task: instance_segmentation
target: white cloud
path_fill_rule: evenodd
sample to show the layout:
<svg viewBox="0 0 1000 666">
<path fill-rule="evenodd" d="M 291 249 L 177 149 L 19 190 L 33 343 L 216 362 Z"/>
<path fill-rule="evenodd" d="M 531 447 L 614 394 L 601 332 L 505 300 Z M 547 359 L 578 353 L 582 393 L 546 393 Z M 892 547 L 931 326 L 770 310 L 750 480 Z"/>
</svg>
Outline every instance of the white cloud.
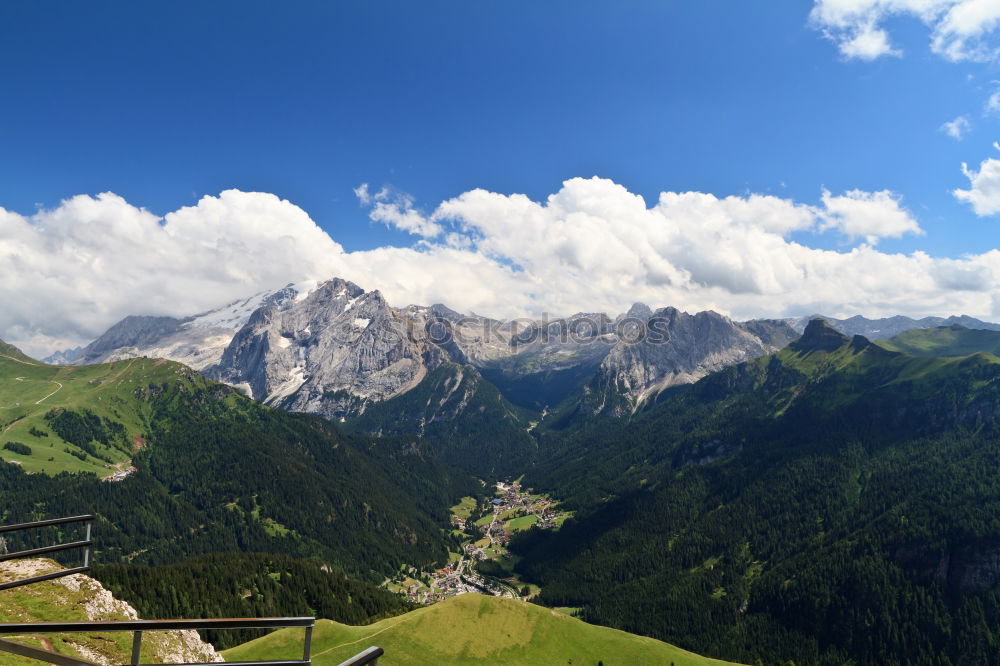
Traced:
<svg viewBox="0 0 1000 666">
<path fill-rule="evenodd" d="M 1000 159 L 988 158 L 981 162 L 978 171 L 971 170 L 966 163 L 962 163 L 962 172 L 970 180 L 970 188 L 967 190 L 955 189 L 952 194 L 959 200 L 970 204 L 977 215 L 982 216 L 988 216 L 1000 213 Z M 1000 150 L 1000 144 L 995 142 L 994 147 Z"/>
<path fill-rule="evenodd" d="M 900 205 L 900 198 L 887 190 L 869 193 L 858 190 L 851 190 L 840 196 L 833 196 L 825 189 L 821 197 L 826 210 L 820 229 L 836 229 L 852 239 L 863 238 L 872 246 L 882 237 L 897 238 L 909 233 L 924 234 L 917 221 Z"/>
<path fill-rule="evenodd" d="M 883 56 L 902 56 L 902 51 L 891 46 L 887 32 L 868 23 L 859 26 L 849 34 L 844 36 L 840 42 L 839 47 L 841 52 L 846 58 L 870 61 Z"/>
<path fill-rule="evenodd" d="M 995 59 L 998 51 L 995 41 L 995 32 L 1000 23 L 1000 4 L 994 0 L 816 0 L 810 15 L 811 23 L 837 44 L 844 57 L 869 60 L 888 55 L 900 55 L 900 51 L 892 47 L 889 36 L 882 26 L 888 19 L 900 16 L 909 16 L 922 21 L 930 30 L 930 45 L 933 52 L 953 62 L 967 60 L 986 61 Z"/>
<path fill-rule="evenodd" d="M 971 129 L 971 124 L 965 116 L 957 116 L 954 120 L 943 123 L 939 129 L 946 134 L 957 141 L 962 141 Z M 1000 104 L 1000 98 L 998 98 L 996 103 Z"/>
<path fill-rule="evenodd" d="M 869 243 L 843 251 L 816 249 L 803 244 L 810 235 L 828 230 L 871 240 L 921 231 L 892 192 L 823 193 L 818 206 L 761 194 L 721 197 L 699 192 L 662 192 L 653 204 L 611 180 L 574 178 L 543 200 L 476 189 L 443 202 L 421 219 L 450 232 L 421 239 L 414 247 L 388 247 L 348 253 L 310 220 L 305 211 L 271 194 L 227 191 L 159 218 L 113 194 L 73 197 L 54 209 L 27 216 L 0 209 L 0 338 L 39 353 L 88 341 L 127 314 L 188 315 L 261 290 L 338 275 L 370 289 L 380 289 L 393 305 L 444 303 L 458 310 L 502 317 L 601 310 L 617 314 L 637 300 L 694 311 L 711 308 L 739 318 L 825 312 L 834 316 L 951 313 L 990 317 L 1000 282 L 1000 252 L 949 259 L 879 252 Z M 359 199 L 372 208 L 404 195 L 359 189 Z"/>
<path fill-rule="evenodd" d="M 127 314 L 187 315 L 289 282 L 327 276 L 338 270 L 336 259 L 344 251 L 299 208 L 273 195 L 229 190 L 167 215 L 163 220 L 111 193 L 67 199 L 57 207 L 26 217 L 0 208 L 0 330 L 2 339 L 19 341 L 34 351 L 89 340 Z"/>
<path fill-rule="evenodd" d="M 370 219 L 407 232 L 427 238 L 432 238 L 441 234 L 443 230 L 441 226 L 426 217 L 414 209 L 412 196 L 384 187 L 376 193 L 372 194 L 367 183 L 363 183 L 353 190 L 362 205 L 371 207 L 369 214 Z"/>
<path fill-rule="evenodd" d="M 990 96 L 985 104 L 985 108 L 984 109 L 987 114 L 1000 114 L 1000 90 L 995 90 Z"/>
</svg>

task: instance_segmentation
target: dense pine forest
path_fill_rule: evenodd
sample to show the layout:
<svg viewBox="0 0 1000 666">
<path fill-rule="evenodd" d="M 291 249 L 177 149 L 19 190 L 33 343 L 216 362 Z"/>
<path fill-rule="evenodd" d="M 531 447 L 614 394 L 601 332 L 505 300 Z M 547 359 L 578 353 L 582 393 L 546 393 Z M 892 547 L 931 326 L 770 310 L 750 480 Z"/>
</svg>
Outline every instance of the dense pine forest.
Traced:
<svg viewBox="0 0 1000 666">
<path fill-rule="evenodd" d="M 414 389 L 384 402 L 372 405 L 360 416 L 349 421 L 345 426 L 355 432 L 383 435 L 419 436 L 429 449 L 442 459 L 478 477 L 496 479 L 522 473 L 526 461 L 533 458 L 536 444 L 528 432 L 529 412 L 508 402 L 495 385 L 485 380 L 473 366 L 448 363 L 438 368 Z"/>
<path fill-rule="evenodd" d="M 533 530 L 514 542 L 521 572 L 542 586 L 541 603 L 579 607 L 587 620 L 669 640 L 689 649 L 737 661 L 768 660 L 778 656 L 809 664 L 995 664 L 1000 658 L 993 628 L 1000 619 L 1000 573 L 994 564 L 1000 548 L 1000 434 L 997 402 L 1000 359 L 988 356 L 928 360 L 886 351 L 865 341 L 817 330 L 778 355 L 730 368 L 689 387 L 672 391 L 627 425 L 605 422 L 549 439 L 540 462 L 524 481 L 568 498 L 578 514 L 557 535 Z"/>
<path fill-rule="evenodd" d="M 352 625 L 366 624 L 410 610 L 413 606 L 397 595 L 353 579 L 316 559 L 298 559 L 282 555 L 251 553 L 216 553 L 192 558 L 179 563 L 154 567 L 130 564 L 97 565 L 92 573 L 119 598 L 131 599 L 143 618 L 198 617 L 266 617 L 307 615 L 329 619 Z M 206 639 L 221 649 L 245 642 L 264 633 L 251 630 L 206 631 Z"/>
<path fill-rule="evenodd" d="M 384 438 L 375 446 L 371 439 L 346 435 L 324 419 L 266 408 L 221 385 L 185 382 L 145 387 L 136 392 L 152 408 L 146 447 L 134 454 L 136 472 L 120 483 L 104 483 L 92 475 L 62 474 L 55 476 L 27 474 L 14 465 L 0 465 L 0 505 L 5 523 L 84 513 L 96 513 L 97 561 L 169 564 L 203 553 L 253 551 L 320 557 L 357 576 L 376 581 L 405 563 L 423 566 L 445 561 L 449 541 L 442 531 L 452 499 L 472 491 L 471 480 L 426 455 L 419 442 Z"/>
</svg>

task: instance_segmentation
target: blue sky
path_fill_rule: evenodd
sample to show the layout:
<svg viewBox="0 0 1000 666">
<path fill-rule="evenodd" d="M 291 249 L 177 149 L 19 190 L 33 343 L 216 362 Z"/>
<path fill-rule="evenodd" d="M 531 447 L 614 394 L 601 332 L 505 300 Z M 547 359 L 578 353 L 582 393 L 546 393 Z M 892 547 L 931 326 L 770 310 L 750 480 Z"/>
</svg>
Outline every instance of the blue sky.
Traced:
<svg viewBox="0 0 1000 666">
<path fill-rule="evenodd" d="M 573 178 L 608 178 L 653 206 L 662 190 L 742 197 L 754 193 L 819 207 L 824 188 L 834 195 L 888 191 L 924 233 L 885 234 L 877 239 L 878 252 L 958 259 L 997 248 L 999 220 L 951 194 L 971 184 L 961 169 L 1000 155 L 991 144 L 1000 138 L 1000 108 L 988 110 L 990 97 L 1000 86 L 996 58 L 943 52 L 930 44 L 957 0 L 942 0 L 938 16 L 873 9 L 861 18 L 836 14 L 838 0 L 826 0 L 827 17 L 807 1 L 591 2 L 262 2 L 78 3 L 11 1 L 0 4 L 0 206 L 43 228 L 38 209 L 53 211 L 70 197 L 111 192 L 159 217 L 229 189 L 271 193 L 299 207 L 347 253 L 418 246 L 430 240 L 391 223 L 374 222 L 354 192 L 360 184 L 392 188 L 391 203 L 429 218 L 442 202 L 479 188 L 501 195 L 523 194 L 539 203 Z M 819 225 L 782 234 L 787 241 L 844 253 L 865 243 L 863 237 Z M 863 24 L 884 30 L 892 45 L 850 57 L 845 42 Z M 61 331 L 26 314 L 13 323 L 22 338 L 48 329 L 54 337 L 85 337 L 105 320 Z M 940 128 L 962 115 L 970 127 L 958 141 Z M 471 222 L 462 228 L 475 240 L 501 229 Z M 741 313 L 722 297 L 706 296 L 703 304 Z M 509 266 L 521 260 L 493 249 L 491 257 Z M 986 16 L 983 41 L 987 46 L 995 24 Z"/>
</svg>

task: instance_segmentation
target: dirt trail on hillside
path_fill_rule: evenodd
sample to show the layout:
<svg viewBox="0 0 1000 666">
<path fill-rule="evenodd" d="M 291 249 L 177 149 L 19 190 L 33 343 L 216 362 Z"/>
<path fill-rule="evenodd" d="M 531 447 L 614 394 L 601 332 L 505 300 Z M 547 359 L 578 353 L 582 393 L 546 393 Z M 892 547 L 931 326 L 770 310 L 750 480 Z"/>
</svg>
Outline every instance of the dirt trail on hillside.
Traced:
<svg viewBox="0 0 1000 666">
<path fill-rule="evenodd" d="M 26 365 L 33 366 L 38 366 L 39 364 L 22 360 L 14 357 L 3 354 L 0 354 L 0 357 L 6 358 L 13 361 Z"/>
</svg>

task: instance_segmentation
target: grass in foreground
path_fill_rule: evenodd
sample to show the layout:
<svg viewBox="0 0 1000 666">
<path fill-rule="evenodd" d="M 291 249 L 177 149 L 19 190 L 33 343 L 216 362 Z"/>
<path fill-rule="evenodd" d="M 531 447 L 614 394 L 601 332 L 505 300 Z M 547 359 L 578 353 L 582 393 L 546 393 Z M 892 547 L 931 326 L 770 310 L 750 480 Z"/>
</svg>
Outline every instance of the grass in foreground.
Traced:
<svg viewBox="0 0 1000 666">
<path fill-rule="evenodd" d="M 551 609 L 511 599 L 466 594 L 367 626 L 349 626 L 326 620 L 318 620 L 313 639 L 312 662 L 318 666 L 338 664 L 373 644 L 384 648 L 387 654 L 378 662 L 389 666 L 399 664 L 455 664 L 459 665 L 500 664 L 516 665 L 561 664 L 589 665 L 658 664 L 680 666 L 724 666 L 730 663 L 699 656 L 663 642 L 613 629 L 589 624 Z M 288 628 L 223 652 L 227 661 L 297 658 L 302 646 L 302 631 Z"/>
</svg>

